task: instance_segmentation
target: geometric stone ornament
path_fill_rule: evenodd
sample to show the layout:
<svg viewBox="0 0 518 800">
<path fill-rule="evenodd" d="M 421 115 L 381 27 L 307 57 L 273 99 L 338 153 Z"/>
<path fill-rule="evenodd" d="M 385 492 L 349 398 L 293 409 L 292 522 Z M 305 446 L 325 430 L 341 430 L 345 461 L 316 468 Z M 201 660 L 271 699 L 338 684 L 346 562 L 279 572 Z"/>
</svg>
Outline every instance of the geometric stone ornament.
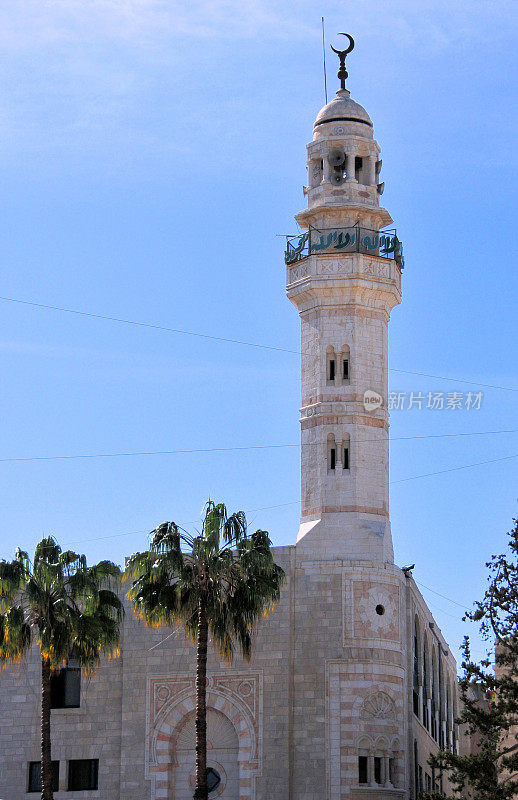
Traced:
<svg viewBox="0 0 518 800">
<path fill-rule="evenodd" d="M 148 677 L 147 686 L 146 742 L 146 776 L 151 782 L 150 800 L 166 800 L 174 796 L 175 769 L 178 765 L 178 755 L 185 749 L 185 737 L 189 735 L 196 704 L 195 675 L 163 676 Z M 262 672 L 233 673 L 227 672 L 207 678 L 207 708 L 226 718 L 232 725 L 237 736 L 238 744 L 239 800 L 253 800 L 255 796 L 255 776 L 260 775 L 262 760 Z"/>
<path fill-rule="evenodd" d="M 400 634 L 400 619 L 399 586 L 381 581 L 363 580 L 352 580 L 353 596 L 353 636 L 358 639 L 378 639 L 395 642 L 399 642 Z"/>
</svg>

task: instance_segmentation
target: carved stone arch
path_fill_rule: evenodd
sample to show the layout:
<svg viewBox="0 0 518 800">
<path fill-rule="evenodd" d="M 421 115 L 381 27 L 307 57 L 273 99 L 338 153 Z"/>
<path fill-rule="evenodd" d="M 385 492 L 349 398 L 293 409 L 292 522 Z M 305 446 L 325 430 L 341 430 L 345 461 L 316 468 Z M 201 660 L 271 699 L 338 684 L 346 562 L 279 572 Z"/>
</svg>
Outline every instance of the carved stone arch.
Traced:
<svg viewBox="0 0 518 800">
<path fill-rule="evenodd" d="M 192 719 L 195 709 L 195 678 L 190 677 L 167 678 L 148 678 L 148 710 L 146 744 L 146 777 L 151 779 L 151 800 L 166 800 L 172 796 L 175 769 L 178 765 L 177 745 L 187 722 Z M 260 774 L 261 765 L 262 685 L 260 673 L 248 673 L 240 675 L 227 673 L 209 678 L 207 686 L 207 708 L 229 720 L 236 733 L 238 744 L 237 760 L 239 771 L 239 799 L 252 800 L 255 796 L 255 776 Z"/>
<path fill-rule="evenodd" d="M 392 720 L 396 720 L 396 709 L 394 701 L 386 692 L 380 690 L 370 693 L 363 701 L 360 710 L 360 718 L 364 720 L 379 720 L 383 719 Z"/>
<path fill-rule="evenodd" d="M 374 747 L 376 752 L 383 755 L 387 753 L 389 747 L 387 738 L 384 736 L 378 736 L 375 741 Z"/>
<path fill-rule="evenodd" d="M 372 737 L 367 734 L 363 733 L 356 738 L 355 746 L 358 751 L 364 750 L 370 753 L 374 745 Z"/>
</svg>

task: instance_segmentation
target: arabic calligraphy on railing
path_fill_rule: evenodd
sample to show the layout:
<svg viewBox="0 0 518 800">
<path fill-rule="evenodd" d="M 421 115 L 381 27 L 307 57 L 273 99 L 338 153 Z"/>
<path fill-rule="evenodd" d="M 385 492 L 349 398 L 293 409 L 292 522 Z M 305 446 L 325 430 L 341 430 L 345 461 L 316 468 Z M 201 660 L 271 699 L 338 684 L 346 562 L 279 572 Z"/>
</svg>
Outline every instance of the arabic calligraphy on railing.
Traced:
<svg viewBox="0 0 518 800">
<path fill-rule="evenodd" d="M 313 229 L 287 241 L 287 247 L 285 256 L 286 264 L 291 264 L 314 253 L 329 251 L 356 252 L 368 253 L 394 259 L 402 270 L 404 263 L 402 245 L 395 232 L 379 232 L 355 227 L 347 229 L 334 229 L 324 232 Z"/>
</svg>

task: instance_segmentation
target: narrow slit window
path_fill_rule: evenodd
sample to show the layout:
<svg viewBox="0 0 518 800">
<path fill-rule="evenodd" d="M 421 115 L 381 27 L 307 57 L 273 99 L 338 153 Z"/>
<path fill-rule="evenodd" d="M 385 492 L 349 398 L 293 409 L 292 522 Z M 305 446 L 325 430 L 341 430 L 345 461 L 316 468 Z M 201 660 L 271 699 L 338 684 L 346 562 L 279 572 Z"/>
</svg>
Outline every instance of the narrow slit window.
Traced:
<svg viewBox="0 0 518 800">
<path fill-rule="evenodd" d="M 395 759 L 392 757 L 393 758 L 389 758 L 389 782 L 393 785 L 391 786 L 395 786 Z"/>
<path fill-rule="evenodd" d="M 358 780 L 359 784 L 368 784 L 368 756 L 359 756 L 358 761 Z"/>
<path fill-rule="evenodd" d="M 330 359 L 329 362 L 329 378 L 327 378 L 331 381 L 335 381 L 335 359 Z"/>
<path fill-rule="evenodd" d="M 374 779 L 375 783 L 380 784 L 381 784 L 381 767 L 382 761 L 381 757 L 374 757 Z"/>
<path fill-rule="evenodd" d="M 350 461 L 349 456 L 349 445 L 345 445 L 343 448 L 343 459 L 342 463 L 344 471 L 345 470 L 349 470 L 350 466 L 349 461 Z"/>
<path fill-rule="evenodd" d="M 362 157 L 355 156 L 355 177 L 357 181 L 361 183 L 361 176 L 363 165 L 363 161 Z"/>
<path fill-rule="evenodd" d="M 349 360 L 346 358 L 344 358 L 342 364 L 342 377 L 345 381 L 349 379 Z"/>
<path fill-rule="evenodd" d="M 330 470 L 335 470 L 336 466 L 336 449 L 337 448 L 333 447 L 330 450 Z"/>
</svg>

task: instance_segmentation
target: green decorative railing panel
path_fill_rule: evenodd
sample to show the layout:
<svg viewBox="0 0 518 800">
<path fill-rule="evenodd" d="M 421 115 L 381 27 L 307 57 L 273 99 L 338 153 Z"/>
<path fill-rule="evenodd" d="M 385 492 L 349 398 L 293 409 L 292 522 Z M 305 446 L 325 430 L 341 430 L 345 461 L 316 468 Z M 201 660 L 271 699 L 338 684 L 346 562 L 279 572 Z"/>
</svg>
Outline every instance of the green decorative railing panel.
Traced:
<svg viewBox="0 0 518 800">
<path fill-rule="evenodd" d="M 305 233 L 287 239 L 285 258 L 286 264 L 290 265 L 313 254 L 328 252 L 343 252 L 348 253 L 357 252 L 375 255 L 395 260 L 401 270 L 404 266 L 404 261 L 402 244 L 398 238 L 395 229 L 383 231 L 376 231 L 356 226 L 348 228 L 337 228 L 321 230 L 312 227 Z"/>
</svg>

